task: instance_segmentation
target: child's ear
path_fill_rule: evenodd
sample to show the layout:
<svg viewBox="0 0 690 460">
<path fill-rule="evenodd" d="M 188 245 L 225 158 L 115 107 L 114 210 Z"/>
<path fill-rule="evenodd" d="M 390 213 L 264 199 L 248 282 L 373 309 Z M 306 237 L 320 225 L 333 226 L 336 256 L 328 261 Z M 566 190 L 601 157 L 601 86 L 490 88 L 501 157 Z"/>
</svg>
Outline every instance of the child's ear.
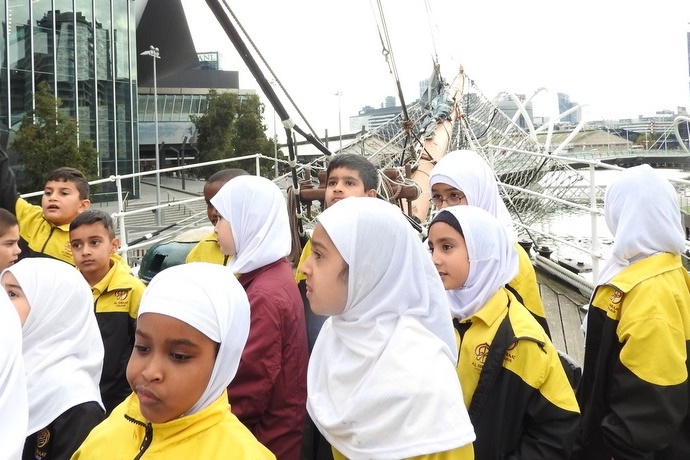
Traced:
<svg viewBox="0 0 690 460">
<path fill-rule="evenodd" d="M 120 246 L 120 242 L 119 238 L 115 237 L 117 238 L 112 239 L 111 243 L 111 253 L 116 253 Z"/>
<path fill-rule="evenodd" d="M 366 194 L 367 197 L 376 197 L 377 193 L 378 192 L 374 189 L 371 189 L 367 191 Z"/>
<path fill-rule="evenodd" d="M 91 204 L 90 200 L 89 199 L 85 199 L 81 201 L 81 202 L 78 209 L 78 213 L 80 213 L 89 209 Z"/>
</svg>

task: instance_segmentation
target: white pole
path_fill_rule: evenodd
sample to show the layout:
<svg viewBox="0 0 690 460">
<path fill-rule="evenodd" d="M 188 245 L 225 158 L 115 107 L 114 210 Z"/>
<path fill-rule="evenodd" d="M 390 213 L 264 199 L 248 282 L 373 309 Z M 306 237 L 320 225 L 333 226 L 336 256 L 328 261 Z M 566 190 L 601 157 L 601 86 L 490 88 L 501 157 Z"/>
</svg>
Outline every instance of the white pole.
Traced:
<svg viewBox="0 0 690 460">
<path fill-rule="evenodd" d="M 150 49 L 139 54 L 151 56 L 153 60 L 153 77 L 154 99 L 154 118 L 155 140 L 155 158 L 156 180 L 156 207 L 160 206 L 161 199 L 160 196 L 160 191 L 161 187 L 160 178 L 159 137 L 158 124 L 158 109 L 157 86 L 157 70 L 156 59 L 160 59 L 159 48 L 150 45 Z M 156 222 L 158 226 L 162 226 L 162 210 L 158 208 L 156 210 Z"/>
<path fill-rule="evenodd" d="M 339 154 L 341 150 L 342 152 L 342 134 L 341 113 L 341 103 L 342 91 L 339 91 L 335 93 L 338 97 L 338 113 L 339 135 Z"/>
<path fill-rule="evenodd" d="M 276 112 L 274 108 L 273 113 L 273 128 L 274 134 L 273 138 L 274 142 L 274 170 L 275 178 L 279 177 L 278 176 L 278 162 L 277 155 L 278 151 L 277 146 L 278 138 L 276 128 Z M 270 83 L 271 87 L 277 85 L 277 83 L 274 79 Z"/>
<path fill-rule="evenodd" d="M 155 138 L 155 157 L 156 179 L 156 205 L 159 206 L 161 202 L 161 185 L 160 172 L 159 141 L 158 118 L 157 78 L 157 69 L 156 60 L 160 57 L 158 48 L 151 45 L 150 50 L 153 61 L 153 72 L 154 94 L 154 116 Z M 156 222 L 158 226 L 162 226 L 162 211 L 160 208 L 156 210 Z"/>
<path fill-rule="evenodd" d="M 277 156 L 278 150 L 277 146 L 278 138 L 276 128 L 276 113 L 274 109 L 273 117 L 274 141 L 274 162 L 275 178 L 279 177 L 278 176 L 278 161 Z"/>
</svg>

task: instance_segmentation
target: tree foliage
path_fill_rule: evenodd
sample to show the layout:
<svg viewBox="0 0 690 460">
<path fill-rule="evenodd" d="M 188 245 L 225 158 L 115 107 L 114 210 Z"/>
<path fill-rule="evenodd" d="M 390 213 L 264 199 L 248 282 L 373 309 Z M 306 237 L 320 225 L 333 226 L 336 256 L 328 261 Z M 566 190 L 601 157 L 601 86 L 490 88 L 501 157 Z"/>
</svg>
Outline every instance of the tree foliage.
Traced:
<svg viewBox="0 0 690 460">
<path fill-rule="evenodd" d="M 38 86 L 35 95 L 35 109 L 24 116 L 15 137 L 13 144 L 19 155 L 19 160 L 24 166 L 28 181 L 25 185 L 28 191 L 42 190 L 48 175 L 54 170 L 63 166 L 69 166 L 81 170 L 90 180 L 96 178 L 98 153 L 91 140 L 78 137 L 79 130 L 76 121 L 71 117 L 60 110 L 62 104 L 59 98 L 55 98 L 49 85 L 45 82 L 41 82 Z"/>
<path fill-rule="evenodd" d="M 220 93 L 211 89 L 207 97 L 207 110 L 203 115 L 190 117 L 197 129 L 197 148 L 199 152 L 199 161 L 203 162 L 238 157 L 259 153 L 271 157 L 274 153 L 274 145 L 272 140 L 266 137 L 263 116 L 264 107 L 257 95 L 240 96 L 230 93 Z M 192 171 L 204 179 L 223 168 L 242 168 L 253 174 L 256 172 L 256 164 L 254 159 L 249 159 L 196 168 Z M 261 159 L 261 175 L 265 177 L 273 177 L 273 161 Z"/>
</svg>

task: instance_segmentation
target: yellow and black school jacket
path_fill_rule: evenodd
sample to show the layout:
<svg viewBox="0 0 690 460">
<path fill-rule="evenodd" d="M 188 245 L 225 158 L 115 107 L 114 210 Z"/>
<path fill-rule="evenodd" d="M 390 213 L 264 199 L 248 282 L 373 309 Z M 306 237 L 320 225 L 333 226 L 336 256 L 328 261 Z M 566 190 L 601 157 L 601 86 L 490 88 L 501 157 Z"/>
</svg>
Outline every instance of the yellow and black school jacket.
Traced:
<svg viewBox="0 0 690 460">
<path fill-rule="evenodd" d="M 550 338 L 550 333 L 545 313 L 545 309 L 541 298 L 535 270 L 528 253 L 525 250 L 518 242 L 514 244 L 518 254 L 519 266 L 519 272 L 514 279 L 509 282 L 507 287 L 526 308 L 543 328 Z"/>
<path fill-rule="evenodd" d="M 230 258 L 221 252 L 216 233 L 212 232 L 207 235 L 192 248 L 186 257 L 185 263 L 200 262 L 205 262 L 223 265 L 227 265 Z"/>
<path fill-rule="evenodd" d="M 302 250 L 295 273 L 295 280 L 298 284 L 302 281 L 306 281 L 306 277 L 301 271 L 303 264 L 310 255 L 311 255 L 312 251 L 311 240 L 308 240 Z"/>
<path fill-rule="evenodd" d="M 462 321 L 454 320 L 456 338 L 460 343 L 457 370 L 466 404 L 477 436 L 474 446 L 476 459 L 520 458 L 525 459 L 557 459 L 569 457 L 579 427 L 580 417 L 577 402 L 555 348 L 542 328 L 523 305 L 505 288 L 501 288 L 477 313 Z"/>
<path fill-rule="evenodd" d="M 575 458 L 599 459 L 622 458 L 690 459 L 690 386 L 688 382 L 688 361 L 690 337 L 690 277 L 682 265 L 680 256 L 667 253 L 662 253 L 636 262 L 622 271 L 606 284 L 596 287 L 588 313 L 584 368 L 578 396 L 583 412 L 582 430 L 578 438 Z"/>
<path fill-rule="evenodd" d="M 113 254 L 111 258 L 111 268 L 104 278 L 91 288 L 93 296 L 96 317 L 103 341 L 105 351 L 103 369 L 100 384 L 100 390 L 104 405 L 108 414 L 132 392 L 126 378 L 126 367 L 133 348 L 134 340 L 135 324 L 139 306 L 145 287 L 143 282 L 131 274 L 129 267 L 119 255 Z"/>
<path fill-rule="evenodd" d="M 5 152 L 0 149 L 0 207 L 12 212 L 17 218 L 20 228 L 20 247 L 22 251 L 19 258 L 42 256 L 51 257 L 75 265 L 69 244 L 69 224 L 58 226 L 51 223 L 44 218 L 41 206 L 31 204 L 18 196 L 15 177 L 9 166 L 9 160 Z"/>
<path fill-rule="evenodd" d="M 225 390 L 215 401 L 200 411 L 190 415 L 184 415 L 163 423 L 150 423 L 142 414 L 137 396 L 133 393 L 115 409 L 107 419 L 94 428 L 70 460 L 111 460 L 134 459 L 155 460 L 218 459 L 247 460 L 275 460 L 275 455 L 262 445 L 249 430 L 232 413 L 229 405 L 227 392 Z"/>
</svg>

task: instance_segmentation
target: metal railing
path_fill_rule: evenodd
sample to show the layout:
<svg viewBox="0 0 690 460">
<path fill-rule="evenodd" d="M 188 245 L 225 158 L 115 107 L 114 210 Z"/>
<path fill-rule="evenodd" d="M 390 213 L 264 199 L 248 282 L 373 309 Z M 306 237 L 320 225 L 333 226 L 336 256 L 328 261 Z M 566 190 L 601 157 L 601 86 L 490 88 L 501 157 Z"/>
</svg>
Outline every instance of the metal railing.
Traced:
<svg viewBox="0 0 690 460">
<path fill-rule="evenodd" d="M 604 215 L 603 202 L 598 199 L 598 187 L 595 171 L 601 169 L 620 171 L 626 169 L 595 159 L 588 159 L 579 157 L 576 162 L 585 164 L 588 171 L 589 185 L 580 187 L 587 187 L 590 202 L 588 206 L 572 201 L 557 198 L 541 192 L 515 186 L 498 180 L 499 187 L 509 191 L 517 191 L 541 199 L 545 199 L 556 202 L 573 210 L 583 211 L 589 213 L 591 226 L 589 239 L 590 244 L 586 246 L 578 244 L 563 237 L 522 224 L 518 219 L 514 221 L 517 226 L 529 233 L 539 234 L 557 243 L 579 251 L 591 260 L 592 274 L 591 281 L 575 274 L 546 257 L 538 255 L 534 258 L 537 265 L 558 276 L 566 278 L 581 289 L 591 292 L 596 285 L 599 277 L 599 264 L 603 257 L 601 250 L 597 226 L 597 219 Z M 681 210 L 686 207 L 690 198 L 690 181 L 682 179 L 669 179 L 676 187 L 678 195 L 678 200 Z M 522 154 L 553 160 L 558 160 L 566 162 L 574 160 L 572 155 L 553 155 L 503 147 L 503 149 Z"/>
</svg>

